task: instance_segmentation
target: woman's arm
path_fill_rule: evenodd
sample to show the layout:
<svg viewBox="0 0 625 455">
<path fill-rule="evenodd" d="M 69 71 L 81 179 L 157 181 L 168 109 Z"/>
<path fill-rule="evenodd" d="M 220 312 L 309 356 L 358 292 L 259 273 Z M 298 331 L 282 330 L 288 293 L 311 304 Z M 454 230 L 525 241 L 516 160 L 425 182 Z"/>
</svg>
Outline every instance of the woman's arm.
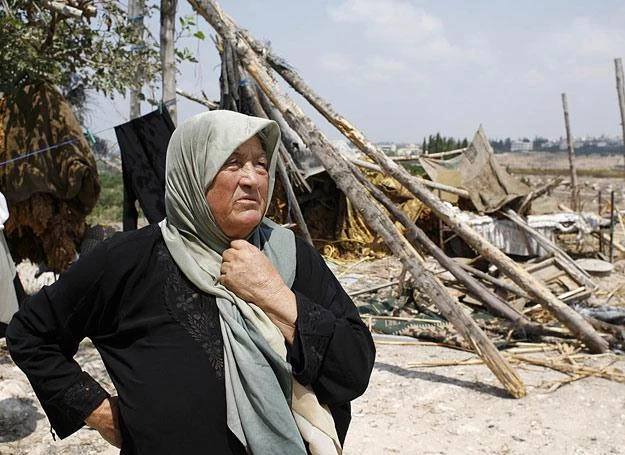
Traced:
<svg viewBox="0 0 625 455">
<path fill-rule="evenodd" d="M 370 332 L 361 319 L 356 307 L 317 251 L 298 238 L 297 243 L 297 273 L 292 289 L 296 295 L 298 315 L 295 340 L 290 349 L 290 360 L 293 366 L 295 377 L 303 384 L 311 384 L 321 402 L 329 404 L 345 404 L 363 393 L 367 387 L 375 358 L 375 348 Z"/>
<path fill-rule="evenodd" d="M 84 426 L 84 421 L 109 395 L 98 382 L 80 368 L 73 358 L 80 343 L 98 318 L 104 303 L 98 290 L 105 260 L 104 250 L 100 246 L 90 254 L 77 262 L 52 285 L 44 287 L 40 292 L 25 301 L 8 326 L 6 334 L 7 344 L 13 360 L 26 374 L 53 428 L 62 439 Z"/>
</svg>

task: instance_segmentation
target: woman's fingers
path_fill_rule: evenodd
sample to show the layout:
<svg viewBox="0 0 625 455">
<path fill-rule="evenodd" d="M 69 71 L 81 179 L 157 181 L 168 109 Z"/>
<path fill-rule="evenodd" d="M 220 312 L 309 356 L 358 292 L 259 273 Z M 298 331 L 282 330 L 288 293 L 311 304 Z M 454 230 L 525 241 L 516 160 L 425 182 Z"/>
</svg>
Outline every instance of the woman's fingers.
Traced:
<svg viewBox="0 0 625 455">
<path fill-rule="evenodd" d="M 113 396 L 103 401 L 85 420 L 85 423 L 99 432 L 102 437 L 110 444 L 121 449 L 122 439 L 119 424 L 119 417 L 118 396 Z"/>
<path fill-rule="evenodd" d="M 253 302 L 263 307 L 264 302 L 273 295 L 285 285 L 276 269 L 266 256 L 257 248 L 246 241 L 236 240 L 231 243 L 231 247 L 222 254 L 223 259 L 221 267 L 220 278 L 221 283 L 244 300 Z"/>
</svg>

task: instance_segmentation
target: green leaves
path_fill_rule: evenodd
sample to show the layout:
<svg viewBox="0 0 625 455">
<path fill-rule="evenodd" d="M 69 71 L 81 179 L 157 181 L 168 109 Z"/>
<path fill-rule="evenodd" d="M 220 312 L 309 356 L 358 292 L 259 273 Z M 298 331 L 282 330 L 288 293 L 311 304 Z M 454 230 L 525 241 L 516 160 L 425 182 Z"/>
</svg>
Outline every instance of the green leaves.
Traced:
<svg viewBox="0 0 625 455">
<path fill-rule="evenodd" d="M 7 92 L 19 84 L 43 79 L 58 85 L 62 84 L 68 73 L 78 74 L 86 86 L 110 95 L 116 92 L 125 93 L 127 87 L 135 84 L 137 67 L 143 68 L 143 72 L 150 75 L 159 74 L 160 64 L 158 49 L 155 43 L 149 44 L 138 50 L 132 46 L 141 40 L 127 19 L 127 14 L 118 1 L 106 0 L 98 3 L 98 15 L 89 21 L 61 15 L 40 6 L 40 2 L 32 0 L 6 0 L 6 7 L 0 10 L 0 90 Z"/>
</svg>

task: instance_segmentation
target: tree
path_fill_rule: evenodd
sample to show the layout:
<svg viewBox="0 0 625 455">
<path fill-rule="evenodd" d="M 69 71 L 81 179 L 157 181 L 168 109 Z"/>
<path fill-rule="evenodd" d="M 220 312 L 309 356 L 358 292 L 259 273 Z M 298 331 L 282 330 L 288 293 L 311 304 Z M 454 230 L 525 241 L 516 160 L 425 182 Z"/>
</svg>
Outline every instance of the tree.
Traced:
<svg viewBox="0 0 625 455">
<path fill-rule="evenodd" d="M 466 138 L 462 139 L 456 139 L 452 137 L 448 137 L 442 136 L 439 132 L 434 135 L 430 135 L 426 138 L 423 138 L 422 149 L 425 153 L 426 149 L 428 154 L 444 152 L 457 149 L 468 147 L 468 141 Z"/>
<path fill-rule="evenodd" d="M 56 2 L 26 0 L 3 0 L 4 7 L 0 10 L 0 91 L 5 93 L 32 82 L 46 80 L 58 86 L 65 86 L 71 77 L 78 77 L 86 88 L 93 88 L 113 98 L 115 92 L 125 93 L 126 89 L 135 85 L 135 67 L 140 63 L 146 70 L 146 74 L 159 74 L 160 64 L 156 45 L 142 46 L 133 42 L 130 23 L 124 10 L 118 2 L 113 0 L 99 0 L 97 12 L 91 0 L 76 3 L 82 6 L 75 10 L 73 15 L 49 5 L 60 4 Z"/>
</svg>

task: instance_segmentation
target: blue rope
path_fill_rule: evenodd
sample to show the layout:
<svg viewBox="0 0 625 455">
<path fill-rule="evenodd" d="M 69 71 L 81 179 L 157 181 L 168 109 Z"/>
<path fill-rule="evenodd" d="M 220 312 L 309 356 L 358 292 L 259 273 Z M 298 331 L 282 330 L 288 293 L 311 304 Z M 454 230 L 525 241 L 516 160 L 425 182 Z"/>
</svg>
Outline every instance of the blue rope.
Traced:
<svg viewBox="0 0 625 455">
<path fill-rule="evenodd" d="M 3 162 L 0 162 L 0 167 L 35 155 L 59 148 L 60 147 L 76 142 L 86 137 L 87 140 L 93 141 L 93 138 L 100 133 L 110 130 L 116 127 L 110 127 L 94 132 L 87 129 L 84 135 L 68 140 L 64 142 L 43 148 L 25 155 L 19 156 Z M 161 100 L 162 105 L 167 106 L 176 103 L 176 98 L 173 98 L 163 103 Z"/>
<path fill-rule="evenodd" d="M 3 162 L 0 162 L 0 166 L 2 166 L 42 153 L 76 142 L 82 139 L 84 139 L 84 135 L 66 141 L 61 143 L 46 147 L 36 151 L 20 156 L 11 159 Z M 115 127 L 111 127 L 96 132 L 91 134 L 95 135 L 114 128 Z"/>
</svg>

